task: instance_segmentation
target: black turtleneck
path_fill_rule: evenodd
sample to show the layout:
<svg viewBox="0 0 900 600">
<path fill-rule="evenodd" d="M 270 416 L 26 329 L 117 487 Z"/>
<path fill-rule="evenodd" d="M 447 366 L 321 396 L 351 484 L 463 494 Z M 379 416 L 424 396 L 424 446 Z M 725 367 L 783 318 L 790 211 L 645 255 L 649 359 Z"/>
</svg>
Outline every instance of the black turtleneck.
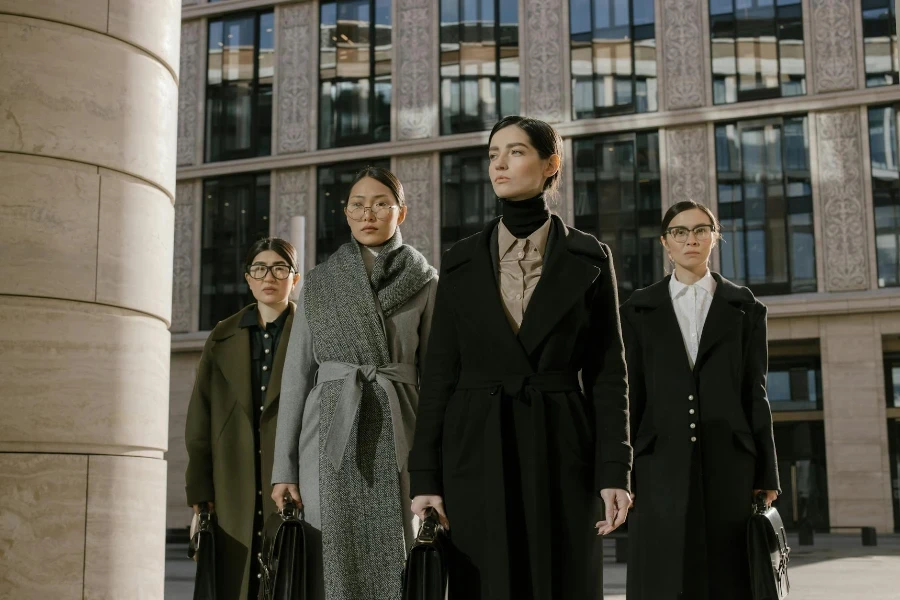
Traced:
<svg viewBox="0 0 900 600">
<path fill-rule="evenodd" d="M 500 198 L 503 209 L 503 222 L 507 229 L 517 238 L 524 238 L 530 235 L 544 224 L 550 217 L 550 210 L 542 193 L 534 197 L 526 200 L 516 201 Z"/>
</svg>

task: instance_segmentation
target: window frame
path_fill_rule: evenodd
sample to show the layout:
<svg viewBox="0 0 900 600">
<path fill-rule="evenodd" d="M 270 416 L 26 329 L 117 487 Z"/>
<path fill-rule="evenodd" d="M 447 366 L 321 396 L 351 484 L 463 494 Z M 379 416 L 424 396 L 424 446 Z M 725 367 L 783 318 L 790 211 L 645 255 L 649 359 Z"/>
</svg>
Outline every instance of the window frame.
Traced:
<svg viewBox="0 0 900 600">
<path fill-rule="evenodd" d="M 867 136 L 869 147 L 869 173 L 872 189 L 872 210 L 873 228 L 876 259 L 876 283 L 879 289 L 895 288 L 900 287 L 900 138 L 900 103 L 890 103 L 867 106 L 867 115 L 868 127 Z M 878 242 L 879 232 L 877 214 L 880 205 L 878 192 L 881 188 L 888 189 L 893 199 L 893 204 L 899 224 L 893 230 L 895 245 L 893 283 L 889 285 L 881 285 L 883 278 L 878 257 Z M 872 159 L 872 145 L 873 111 L 893 110 L 893 134 L 891 142 L 891 149 L 895 163 L 893 171 L 898 175 L 887 186 L 879 183 L 888 179 L 875 177 L 875 163 Z M 888 132 L 882 132 L 882 136 L 887 136 Z"/>
<path fill-rule="evenodd" d="M 900 69 L 898 63 L 898 51 L 897 18 L 895 0 L 887 0 L 886 5 L 879 8 L 888 10 L 890 27 L 889 40 L 892 70 L 888 73 L 884 72 L 870 73 L 867 68 L 868 51 L 868 38 L 865 31 L 867 22 L 865 15 L 866 10 L 878 10 L 873 8 L 867 9 L 865 5 L 866 0 L 862 0 L 860 11 L 862 21 L 861 30 L 863 41 L 863 64 L 866 89 L 900 84 Z M 875 84 L 869 77 L 891 75 L 893 82 L 883 81 Z"/>
<path fill-rule="evenodd" d="M 468 159 L 482 163 L 484 177 L 481 182 L 481 186 L 491 186 L 489 171 L 489 163 L 486 148 L 482 147 L 446 151 L 440 154 L 440 181 L 441 205 L 439 230 L 440 236 L 440 247 L 442 253 L 459 241 L 479 231 L 485 227 L 488 221 L 482 221 L 477 231 L 467 231 L 463 219 L 465 212 L 461 208 L 465 198 L 470 197 L 460 193 L 457 215 L 461 224 L 454 227 L 460 230 L 460 235 L 451 241 L 447 241 L 445 221 L 445 211 L 448 205 L 446 201 L 448 195 L 445 191 L 446 178 L 445 165 L 445 159 L 454 156 L 459 157 L 461 161 L 460 165 L 462 168 L 462 161 Z M 483 209 L 487 208 L 489 198 L 493 198 L 495 205 L 495 218 L 502 215 L 502 203 L 492 191 L 484 197 Z M 463 180 L 456 182 L 462 192 Z"/>
</svg>

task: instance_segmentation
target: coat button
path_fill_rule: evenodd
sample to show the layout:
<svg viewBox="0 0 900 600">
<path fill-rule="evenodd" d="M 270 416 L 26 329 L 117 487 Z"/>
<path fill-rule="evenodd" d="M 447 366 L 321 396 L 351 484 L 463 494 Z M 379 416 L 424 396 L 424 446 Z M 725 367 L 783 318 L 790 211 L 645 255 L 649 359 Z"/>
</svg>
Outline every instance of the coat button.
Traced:
<svg viewBox="0 0 900 600">
<path fill-rule="evenodd" d="M 262 536 L 262 531 L 258 531 L 257 534 L 258 536 Z"/>
<path fill-rule="evenodd" d="M 696 424 L 695 423 L 691 423 L 690 426 L 691 429 L 695 429 L 696 428 Z"/>
<path fill-rule="evenodd" d="M 693 401 L 694 399 L 694 395 L 689 395 L 688 398 L 689 401 Z"/>
<path fill-rule="evenodd" d="M 260 495 L 261 497 L 262 493 L 261 490 L 258 490 L 258 495 Z"/>
<path fill-rule="evenodd" d="M 260 579 L 262 578 L 262 574 L 258 574 L 257 576 L 259 580 Z"/>
<path fill-rule="evenodd" d="M 268 333 L 266 333 L 265 335 L 264 333 L 264 338 L 267 339 L 270 337 Z"/>
<path fill-rule="evenodd" d="M 692 415 L 695 414 L 695 410 L 694 409 L 690 409 L 688 413 Z"/>
<path fill-rule="evenodd" d="M 697 438 L 695 437 L 691 437 L 691 442 L 696 442 L 697 440 Z"/>
<path fill-rule="evenodd" d="M 262 387 L 261 385 L 261 391 L 266 391 L 267 387 L 268 386 L 263 385 Z"/>
<path fill-rule="evenodd" d="M 263 371 L 267 371 L 268 370 L 268 366 L 264 365 L 262 368 Z"/>
<path fill-rule="evenodd" d="M 264 350 L 265 354 L 269 354 L 270 353 L 270 349 L 267 348 Z"/>
</svg>

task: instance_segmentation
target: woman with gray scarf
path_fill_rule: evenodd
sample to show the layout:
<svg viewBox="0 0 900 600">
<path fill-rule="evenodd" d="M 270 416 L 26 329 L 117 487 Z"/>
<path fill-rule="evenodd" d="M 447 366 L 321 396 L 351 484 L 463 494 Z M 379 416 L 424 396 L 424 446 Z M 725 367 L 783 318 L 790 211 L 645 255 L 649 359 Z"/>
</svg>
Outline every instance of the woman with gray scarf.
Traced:
<svg viewBox="0 0 900 600">
<path fill-rule="evenodd" d="M 272 498 L 280 508 L 286 495 L 302 506 L 305 519 L 315 532 L 312 542 L 314 588 L 311 597 L 317 600 L 400 599 L 404 557 L 414 538 L 406 460 L 415 426 L 419 379 L 430 330 L 437 280 L 436 272 L 421 253 L 403 243 L 398 227 L 408 214 L 401 183 L 391 171 L 370 166 L 357 175 L 344 208 L 353 238 L 309 273 L 300 298 L 284 365 L 272 481 Z"/>
</svg>

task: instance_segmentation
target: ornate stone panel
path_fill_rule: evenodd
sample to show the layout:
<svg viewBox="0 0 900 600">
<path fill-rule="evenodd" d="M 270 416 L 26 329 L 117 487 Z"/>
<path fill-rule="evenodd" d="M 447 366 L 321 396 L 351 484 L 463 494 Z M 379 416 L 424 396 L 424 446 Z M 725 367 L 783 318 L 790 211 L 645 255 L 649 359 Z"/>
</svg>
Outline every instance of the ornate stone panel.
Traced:
<svg viewBox="0 0 900 600">
<path fill-rule="evenodd" d="M 525 43 L 520 49 L 523 68 L 522 73 L 525 79 L 525 108 L 528 116 L 541 119 L 552 123 L 563 121 L 565 114 L 565 91 L 571 84 L 566 78 L 567 70 L 564 64 L 566 54 L 564 46 L 571 39 L 564 27 L 559 0 L 524 0 L 525 13 L 520 20 L 520 26 L 524 27 Z"/>
<path fill-rule="evenodd" d="M 395 173 L 403 184 L 406 200 L 409 207 L 407 218 L 401 227 L 404 242 L 419 250 L 431 263 L 435 261 L 435 248 L 438 242 L 434 238 L 434 223 L 436 213 L 439 209 L 438 193 L 434 188 L 434 171 L 437 163 L 431 154 L 400 157 L 396 158 Z"/>
<path fill-rule="evenodd" d="M 194 300 L 192 296 L 192 282 L 194 247 L 195 199 L 194 195 L 195 187 L 194 182 L 189 181 L 178 184 L 176 188 L 173 275 L 172 300 L 172 317 L 171 332 L 189 332 L 191 328 Z"/>
<path fill-rule="evenodd" d="M 853 89 L 857 87 L 857 72 L 858 64 L 857 57 L 854 0 L 810 0 L 811 13 L 810 17 L 814 70 L 814 84 L 816 93 Z"/>
<path fill-rule="evenodd" d="M 318 18 L 315 1 L 286 5 L 278 8 L 278 60 L 276 71 L 278 82 L 278 93 L 277 154 L 311 151 L 316 147 L 314 141 L 317 80 L 315 70 L 317 62 L 318 40 Z"/>
<path fill-rule="evenodd" d="M 197 145 L 196 135 L 200 118 L 198 106 L 197 91 L 200 86 L 200 78 L 204 76 L 202 71 L 203 57 L 203 49 L 201 45 L 201 33 L 202 21 L 196 20 L 182 23 L 181 34 L 178 101 L 177 150 L 177 166 L 187 166 L 195 164 L 195 149 Z"/>
<path fill-rule="evenodd" d="M 661 32 L 657 34 L 657 39 L 662 39 L 662 55 L 657 56 L 658 68 L 663 70 L 664 92 L 666 107 L 671 110 L 701 107 L 705 102 L 705 91 L 710 84 L 707 80 L 708 66 L 704 51 L 704 44 L 709 42 L 703 31 L 704 13 L 708 4 L 700 0 L 663 0 Z"/>
<path fill-rule="evenodd" d="M 396 89 L 398 140 L 428 138 L 436 135 L 436 113 L 439 100 L 434 75 L 439 68 L 437 44 L 432 27 L 437 16 L 437 2 L 429 0 L 398 0 L 397 11 L 397 24 L 394 37 L 397 48 L 394 78 Z"/>
<path fill-rule="evenodd" d="M 825 287 L 827 291 L 866 290 L 869 286 L 869 264 L 864 182 L 861 125 L 858 110 L 852 110 L 816 113 L 818 163 L 818 196 L 815 210 L 820 211 L 823 238 L 822 243 L 825 274 Z"/>
<path fill-rule="evenodd" d="M 699 126 L 672 129 L 666 130 L 666 144 L 668 180 L 668 197 L 663 199 L 664 209 L 678 201 L 690 199 L 710 206 L 711 201 L 708 184 L 709 178 L 710 150 L 708 146 L 707 128 L 704 124 Z"/>
</svg>

